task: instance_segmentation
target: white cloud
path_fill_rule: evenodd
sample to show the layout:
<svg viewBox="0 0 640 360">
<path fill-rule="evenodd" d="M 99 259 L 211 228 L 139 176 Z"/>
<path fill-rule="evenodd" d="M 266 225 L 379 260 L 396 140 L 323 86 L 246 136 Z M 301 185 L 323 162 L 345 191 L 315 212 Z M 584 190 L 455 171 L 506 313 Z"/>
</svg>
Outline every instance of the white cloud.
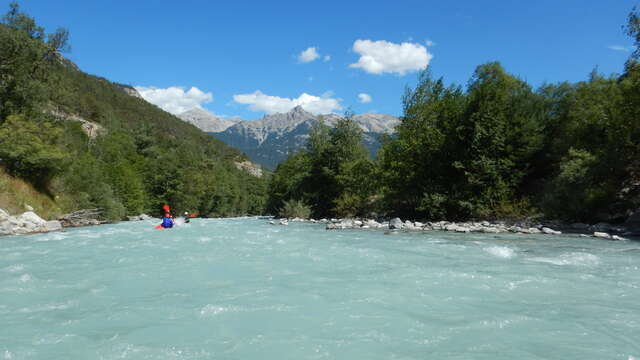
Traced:
<svg viewBox="0 0 640 360">
<path fill-rule="evenodd" d="M 365 104 L 363 103 L 368 103 L 372 101 L 372 97 L 368 94 L 364 93 L 360 93 L 359 95 L 358 93 L 359 102 Z"/>
<path fill-rule="evenodd" d="M 635 47 L 633 46 L 626 46 L 616 45 L 615 45 L 608 46 L 609 49 L 617 51 L 630 52 L 635 50 Z"/>
<path fill-rule="evenodd" d="M 237 94 L 233 96 L 234 100 L 238 103 L 248 105 L 252 111 L 263 111 L 268 114 L 279 113 L 284 113 L 299 105 L 308 111 L 314 114 L 324 114 L 329 113 L 335 110 L 342 110 L 340 103 L 341 99 L 331 97 L 332 93 L 326 93 L 321 96 L 314 96 L 303 92 L 299 97 L 293 99 L 267 95 L 256 89 L 256 92 L 245 94 Z"/>
<path fill-rule="evenodd" d="M 326 54 L 323 58 L 323 61 L 326 62 L 327 62 L 331 60 L 331 56 L 327 55 Z"/>
<path fill-rule="evenodd" d="M 321 56 L 320 55 L 317 51 L 316 47 L 310 47 L 300 53 L 298 57 L 298 61 L 302 63 L 308 63 L 313 61 L 319 58 Z"/>
<path fill-rule="evenodd" d="M 186 91 L 184 87 L 177 86 L 165 88 L 148 87 L 140 86 L 134 87 L 145 100 L 155 105 L 172 114 L 178 114 L 196 108 L 201 108 L 203 104 L 213 101 L 213 96 L 211 92 L 205 93 L 196 87 L 192 87 Z"/>
<path fill-rule="evenodd" d="M 428 65 L 433 55 L 428 52 L 425 46 L 415 43 L 404 42 L 399 44 L 384 41 L 356 40 L 353 45 L 353 51 L 361 55 L 358 62 L 349 66 L 355 68 L 360 68 L 371 74 L 396 73 L 400 75 L 404 75 L 409 72 L 425 69 Z"/>
</svg>

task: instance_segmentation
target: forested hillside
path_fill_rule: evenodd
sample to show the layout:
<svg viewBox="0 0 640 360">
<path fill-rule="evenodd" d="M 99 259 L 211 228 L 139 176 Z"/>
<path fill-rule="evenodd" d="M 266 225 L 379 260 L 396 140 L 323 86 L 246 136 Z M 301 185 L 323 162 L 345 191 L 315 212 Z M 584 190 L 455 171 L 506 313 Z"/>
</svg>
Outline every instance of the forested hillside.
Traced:
<svg viewBox="0 0 640 360">
<path fill-rule="evenodd" d="M 84 73 L 60 54 L 69 49 L 67 30 L 61 29 L 47 35 L 32 18 L 21 12 L 16 3 L 12 3 L 0 26 L 0 164 L 11 177 L 26 180 L 40 193 L 51 199 L 44 211 L 53 215 L 82 208 L 100 207 L 108 218 L 117 219 L 142 212 L 157 213 L 163 203 L 169 203 L 178 211 L 185 210 L 211 216 L 257 214 L 263 211 L 265 188 L 264 181 L 237 169 L 233 162 L 246 160 L 241 153 L 138 97 L 132 88 Z M 12 189 L 0 189 L 6 202 L 17 201 L 8 194 Z"/>
<path fill-rule="evenodd" d="M 403 99 L 404 113 L 393 137 L 384 142 L 375 163 L 365 158 L 360 144 L 362 134 L 352 120 L 346 119 L 334 130 L 317 127 L 312 134 L 307 148 L 278 166 L 270 186 L 269 208 L 273 211 L 284 210 L 310 211 L 314 216 L 334 216 L 384 214 L 419 219 L 441 220 L 542 217 L 574 221 L 624 221 L 640 204 L 640 51 L 638 46 L 626 63 L 623 75 L 604 76 L 594 71 L 585 82 L 550 84 L 534 89 L 522 79 L 510 74 L 497 61 L 478 66 L 467 87 L 447 84 L 443 78 L 435 79 L 429 71 L 422 73 L 417 86 L 408 90 Z M 629 14 L 627 32 L 640 46 L 640 24 L 638 12 Z"/>
</svg>

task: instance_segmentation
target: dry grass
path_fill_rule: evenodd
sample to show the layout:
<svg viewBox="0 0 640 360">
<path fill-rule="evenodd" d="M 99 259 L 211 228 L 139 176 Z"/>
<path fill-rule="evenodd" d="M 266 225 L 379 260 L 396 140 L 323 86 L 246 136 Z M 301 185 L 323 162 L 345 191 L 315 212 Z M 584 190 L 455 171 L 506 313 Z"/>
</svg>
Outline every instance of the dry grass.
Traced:
<svg viewBox="0 0 640 360">
<path fill-rule="evenodd" d="M 21 179 L 10 176 L 1 166 L 0 168 L 0 207 L 12 214 L 18 214 L 26 211 L 26 205 L 33 207 L 35 212 L 44 219 L 54 219 L 63 214 L 64 212 L 60 205 L 60 198 L 53 199 L 45 194 L 39 192 L 29 183 Z"/>
</svg>

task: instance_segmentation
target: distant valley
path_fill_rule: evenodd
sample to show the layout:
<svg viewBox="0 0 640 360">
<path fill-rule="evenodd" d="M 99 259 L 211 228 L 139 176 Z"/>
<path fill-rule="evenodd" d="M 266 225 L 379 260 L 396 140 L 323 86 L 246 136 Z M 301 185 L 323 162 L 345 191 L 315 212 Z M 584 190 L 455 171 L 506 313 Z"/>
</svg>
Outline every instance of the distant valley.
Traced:
<svg viewBox="0 0 640 360">
<path fill-rule="evenodd" d="M 290 155 L 303 147 L 315 122 L 322 118 L 327 125 L 331 126 L 341 117 L 335 114 L 319 115 L 314 115 L 306 111 L 299 105 L 286 113 L 279 113 L 267 115 L 260 119 L 248 121 L 237 118 L 224 119 L 213 115 L 202 109 L 192 109 L 177 116 L 183 120 L 192 124 L 229 145 L 237 148 L 248 156 L 254 161 L 268 168 L 273 169 Z M 374 156 L 380 146 L 380 135 L 385 134 L 393 134 L 395 126 L 399 123 L 399 118 L 389 115 L 368 113 L 354 116 L 354 120 L 360 125 L 363 131 L 364 142 L 371 154 Z"/>
</svg>

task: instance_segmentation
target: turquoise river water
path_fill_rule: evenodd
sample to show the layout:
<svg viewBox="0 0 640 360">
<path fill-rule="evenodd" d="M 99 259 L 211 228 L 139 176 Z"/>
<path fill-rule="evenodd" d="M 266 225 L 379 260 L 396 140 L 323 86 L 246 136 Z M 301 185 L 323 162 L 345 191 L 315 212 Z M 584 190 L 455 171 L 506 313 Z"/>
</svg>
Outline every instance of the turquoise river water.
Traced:
<svg viewBox="0 0 640 360">
<path fill-rule="evenodd" d="M 322 225 L 295 222 L 287 226 L 274 226 L 261 219 L 240 218 L 236 219 L 196 219 L 192 223 L 170 230 L 155 230 L 152 222 L 137 222 L 76 229 L 67 232 L 0 238 L 0 359 L 599 359 L 640 359 L 640 242 L 602 240 L 567 236 L 455 234 L 440 232 L 385 234 L 381 231 L 358 230 L 326 231 Z"/>
</svg>

